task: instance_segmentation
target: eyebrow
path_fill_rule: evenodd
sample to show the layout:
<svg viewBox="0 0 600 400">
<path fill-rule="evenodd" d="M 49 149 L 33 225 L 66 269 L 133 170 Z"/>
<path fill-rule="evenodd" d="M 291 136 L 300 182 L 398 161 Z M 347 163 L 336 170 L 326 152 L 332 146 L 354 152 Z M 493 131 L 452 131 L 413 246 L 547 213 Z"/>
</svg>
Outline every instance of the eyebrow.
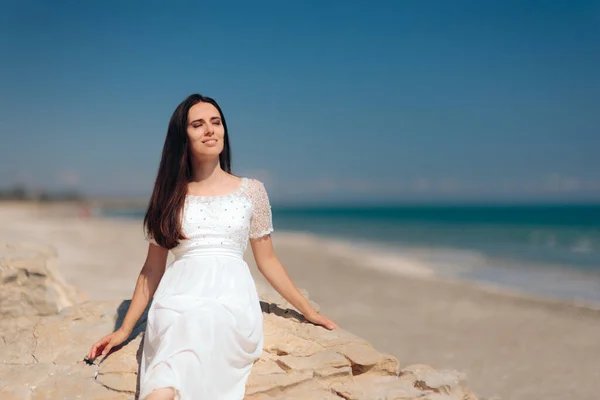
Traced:
<svg viewBox="0 0 600 400">
<path fill-rule="evenodd" d="M 210 118 L 211 122 L 213 120 L 221 120 L 221 118 L 217 116 L 215 116 Z M 206 121 L 202 118 L 200 118 L 195 120 L 194 120 L 189 123 L 191 124 L 195 122 L 202 121 Z"/>
</svg>

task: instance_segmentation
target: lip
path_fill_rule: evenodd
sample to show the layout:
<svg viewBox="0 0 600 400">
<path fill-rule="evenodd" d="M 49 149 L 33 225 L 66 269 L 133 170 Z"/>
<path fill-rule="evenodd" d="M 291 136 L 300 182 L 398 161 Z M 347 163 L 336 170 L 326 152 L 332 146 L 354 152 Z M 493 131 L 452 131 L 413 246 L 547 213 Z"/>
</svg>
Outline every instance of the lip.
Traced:
<svg viewBox="0 0 600 400">
<path fill-rule="evenodd" d="M 217 139 L 206 139 L 208 140 L 203 140 L 202 143 L 207 145 L 210 146 L 216 145 L 218 141 Z"/>
</svg>

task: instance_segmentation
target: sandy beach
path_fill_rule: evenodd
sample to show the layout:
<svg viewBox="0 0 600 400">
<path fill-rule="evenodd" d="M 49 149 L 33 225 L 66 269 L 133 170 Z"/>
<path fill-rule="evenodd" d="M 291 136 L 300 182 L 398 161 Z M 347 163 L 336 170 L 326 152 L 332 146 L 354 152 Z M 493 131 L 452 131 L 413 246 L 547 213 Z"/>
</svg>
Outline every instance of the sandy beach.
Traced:
<svg viewBox="0 0 600 400">
<path fill-rule="evenodd" d="M 403 273 L 389 273 L 391 261 L 382 256 L 360 254 L 342 244 L 303 234 L 276 231 L 273 236 L 276 252 L 297 286 L 307 290 L 324 314 L 338 322 L 343 328 L 368 340 L 379 350 L 396 356 L 402 365 L 419 363 L 428 364 L 438 369 L 450 369 L 464 372 L 472 389 L 484 399 L 596 399 L 600 390 L 600 310 L 512 294 L 459 282 L 443 281 L 424 268 L 396 268 Z M 63 206 L 42 206 L 5 203 L 0 206 L 0 242 L 34 242 L 54 246 L 59 254 L 60 272 L 66 280 L 84 292 L 91 300 L 129 299 L 145 256 L 147 245 L 143 238 L 141 221 L 82 217 Z M 258 285 L 268 285 L 258 272 L 249 249 L 245 255 Z"/>
</svg>

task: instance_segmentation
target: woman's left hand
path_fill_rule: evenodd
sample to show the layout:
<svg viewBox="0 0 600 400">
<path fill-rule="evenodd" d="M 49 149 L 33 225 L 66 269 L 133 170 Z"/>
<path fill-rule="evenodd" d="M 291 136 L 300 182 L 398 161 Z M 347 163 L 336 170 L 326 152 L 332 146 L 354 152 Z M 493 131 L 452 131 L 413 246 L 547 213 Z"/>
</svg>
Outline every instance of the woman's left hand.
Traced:
<svg viewBox="0 0 600 400">
<path fill-rule="evenodd" d="M 337 324 L 326 317 L 322 315 L 315 311 L 303 315 L 309 321 L 317 325 L 321 325 L 330 330 L 332 330 L 340 327 Z"/>
</svg>

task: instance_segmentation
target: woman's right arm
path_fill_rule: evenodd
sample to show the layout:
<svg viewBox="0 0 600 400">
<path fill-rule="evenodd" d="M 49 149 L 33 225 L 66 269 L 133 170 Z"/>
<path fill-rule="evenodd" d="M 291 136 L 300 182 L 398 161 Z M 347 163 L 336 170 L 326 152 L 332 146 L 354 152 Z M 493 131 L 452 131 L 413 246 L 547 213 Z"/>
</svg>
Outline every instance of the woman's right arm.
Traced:
<svg viewBox="0 0 600 400">
<path fill-rule="evenodd" d="M 139 274 L 133 295 L 132 300 L 121 327 L 124 331 L 130 334 L 133 330 L 135 325 L 141 316 L 153 296 L 164 273 L 168 254 L 168 250 L 155 244 L 149 244 L 146 260 Z"/>
<path fill-rule="evenodd" d="M 136 324 L 152 298 L 164 273 L 168 254 L 168 250 L 160 246 L 153 244 L 149 244 L 148 252 L 143 266 L 138 277 L 131 303 L 121 326 L 118 330 L 104 337 L 92 346 L 88 354 L 88 358 L 92 360 L 101 354 L 103 355 L 108 354 L 112 347 L 117 346 L 126 340 L 132 332 Z"/>
</svg>

